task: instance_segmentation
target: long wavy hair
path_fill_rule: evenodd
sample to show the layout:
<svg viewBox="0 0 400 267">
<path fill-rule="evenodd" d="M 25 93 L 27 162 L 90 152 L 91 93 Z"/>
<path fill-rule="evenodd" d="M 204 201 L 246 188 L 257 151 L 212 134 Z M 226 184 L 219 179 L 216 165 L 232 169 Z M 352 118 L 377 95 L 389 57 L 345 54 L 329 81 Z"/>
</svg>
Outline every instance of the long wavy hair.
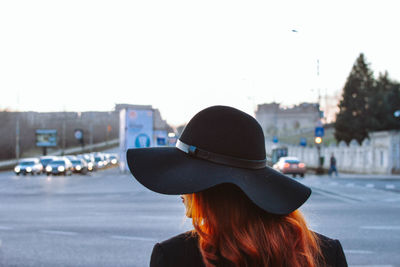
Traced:
<svg viewBox="0 0 400 267">
<path fill-rule="evenodd" d="M 322 255 L 317 236 L 309 230 L 301 213 L 297 210 L 287 215 L 274 215 L 263 210 L 254 204 L 239 188 L 232 184 L 222 184 L 197 193 L 185 195 L 186 215 L 192 218 L 194 229 L 192 233 L 199 237 L 199 247 L 206 267 L 223 266 L 237 266 L 244 267 L 263 266 L 312 267 L 321 266 Z"/>
</svg>

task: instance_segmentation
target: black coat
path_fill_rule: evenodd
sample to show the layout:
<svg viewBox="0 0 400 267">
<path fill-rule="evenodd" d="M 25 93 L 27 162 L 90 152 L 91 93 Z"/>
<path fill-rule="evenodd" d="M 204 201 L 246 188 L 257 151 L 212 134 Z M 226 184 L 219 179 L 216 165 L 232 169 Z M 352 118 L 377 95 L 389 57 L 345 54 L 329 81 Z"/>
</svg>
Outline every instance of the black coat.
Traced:
<svg viewBox="0 0 400 267">
<path fill-rule="evenodd" d="M 181 267 L 185 266 L 192 267 L 204 267 L 204 265 L 201 254 L 198 247 L 198 238 L 188 232 L 179 235 L 155 245 L 151 257 L 150 267 Z M 338 240 L 334 240 L 319 234 L 317 234 L 321 241 L 321 248 L 326 263 L 326 267 L 348 267 L 346 260 L 341 244 Z"/>
</svg>

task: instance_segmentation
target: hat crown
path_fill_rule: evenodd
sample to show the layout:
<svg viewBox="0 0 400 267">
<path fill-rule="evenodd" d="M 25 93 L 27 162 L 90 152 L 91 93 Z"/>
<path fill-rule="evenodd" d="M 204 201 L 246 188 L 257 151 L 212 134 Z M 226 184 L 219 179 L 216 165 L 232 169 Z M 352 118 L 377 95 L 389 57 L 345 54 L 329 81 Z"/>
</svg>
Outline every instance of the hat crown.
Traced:
<svg viewBox="0 0 400 267">
<path fill-rule="evenodd" d="M 186 144 L 197 147 L 204 150 L 215 153 L 233 157 L 251 160 L 263 160 L 266 158 L 265 147 L 265 138 L 260 124 L 251 116 L 235 108 L 224 106 L 212 106 L 201 111 L 194 116 L 189 122 L 181 135 L 180 140 Z"/>
</svg>

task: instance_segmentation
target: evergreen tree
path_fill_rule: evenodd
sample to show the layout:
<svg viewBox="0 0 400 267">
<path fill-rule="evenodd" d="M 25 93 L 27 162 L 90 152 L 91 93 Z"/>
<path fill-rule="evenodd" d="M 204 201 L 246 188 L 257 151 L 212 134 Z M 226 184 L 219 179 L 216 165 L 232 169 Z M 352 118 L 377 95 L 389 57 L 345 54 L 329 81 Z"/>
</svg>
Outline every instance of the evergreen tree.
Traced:
<svg viewBox="0 0 400 267">
<path fill-rule="evenodd" d="M 339 113 L 337 114 L 335 126 L 335 138 L 339 141 L 344 140 L 348 145 L 352 139 L 356 139 L 361 144 L 364 139 L 368 136 L 368 115 L 366 111 L 368 108 L 368 97 L 374 89 L 374 81 L 373 74 L 365 60 L 364 55 L 361 53 L 354 64 L 343 89 L 342 99 L 339 104 Z"/>
<path fill-rule="evenodd" d="M 400 118 L 394 117 L 394 112 L 400 109 L 400 84 L 396 82 L 389 79 L 387 72 L 385 74 L 380 76 L 376 84 L 378 90 L 382 91 L 383 96 L 382 103 L 383 101 L 382 113 L 378 119 L 382 119 L 381 123 L 382 125 L 381 130 L 400 130 Z"/>
</svg>

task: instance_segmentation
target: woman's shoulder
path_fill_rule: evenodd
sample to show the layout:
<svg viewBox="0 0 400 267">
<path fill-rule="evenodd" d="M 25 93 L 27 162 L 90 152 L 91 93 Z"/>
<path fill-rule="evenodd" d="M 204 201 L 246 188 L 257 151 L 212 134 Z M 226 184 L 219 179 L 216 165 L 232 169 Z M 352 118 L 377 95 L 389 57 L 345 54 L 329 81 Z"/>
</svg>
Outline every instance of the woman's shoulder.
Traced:
<svg viewBox="0 0 400 267">
<path fill-rule="evenodd" d="M 185 233 L 180 234 L 169 239 L 156 244 L 153 249 L 150 265 L 151 267 L 172 266 L 187 266 L 202 267 L 204 266 L 201 254 L 198 248 L 198 239 L 197 235 L 193 232 L 190 231 Z"/>
<path fill-rule="evenodd" d="M 321 234 L 315 232 L 316 235 L 319 241 L 319 245 L 320 245 L 324 260 L 327 265 L 327 266 L 348 267 L 347 262 L 340 241 L 337 239 L 333 239 Z"/>
</svg>

